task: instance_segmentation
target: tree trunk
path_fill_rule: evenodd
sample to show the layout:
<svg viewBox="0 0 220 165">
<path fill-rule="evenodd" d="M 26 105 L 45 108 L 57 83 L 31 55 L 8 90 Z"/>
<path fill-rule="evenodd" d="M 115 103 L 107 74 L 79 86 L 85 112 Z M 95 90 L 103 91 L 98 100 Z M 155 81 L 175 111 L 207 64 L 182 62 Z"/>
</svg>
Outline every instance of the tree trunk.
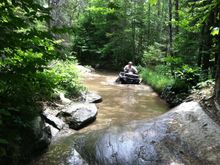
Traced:
<svg viewBox="0 0 220 165">
<path fill-rule="evenodd" d="M 216 71 L 215 82 L 215 103 L 216 107 L 220 112 L 220 34 L 218 34 L 217 39 L 217 43 L 218 47 L 216 55 L 217 61 Z M 216 17 L 219 13 L 220 15 L 220 2 L 217 7 L 216 13 L 217 11 Z M 216 23 L 219 28 L 220 26 L 220 21 L 219 21 L 216 19 L 217 22 Z"/>
<path fill-rule="evenodd" d="M 157 5 L 158 13 L 157 14 L 159 18 L 161 14 L 161 1 L 159 0 L 157 1 Z"/>
<path fill-rule="evenodd" d="M 202 46 L 203 46 L 202 57 L 202 68 L 205 78 L 208 78 L 209 73 L 210 61 L 210 51 L 212 44 L 212 42 L 210 34 L 208 29 L 207 28 L 209 27 L 206 27 L 204 39 Z"/>
<path fill-rule="evenodd" d="M 132 26 L 132 41 L 133 39 L 132 44 L 132 49 L 133 57 L 132 55 L 132 60 L 135 64 L 136 58 L 136 43 L 135 45 L 136 41 L 135 43 L 136 37 L 136 26 L 135 22 L 136 12 L 136 2 L 133 2 L 133 11 Z"/>
<path fill-rule="evenodd" d="M 148 31 L 147 32 L 148 42 L 147 42 L 149 47 L 150 43 L 150 33 L 151 29 L 150 31 L 151 26 L 149 25 L 151 25 L 150 21 L 151 17 L 151 5 L 149 2 L 148 9 Z"/>
<path fill-rule="evenodd" d="M 48 19 L 47 23 L 48 25 L 49 30 L 51 27 L 51 19 Z M 51 1 L 49 0 L 46 2 L 48 3 L 48 7 L 51 7 Z M 51 16 L 51 12 L 50 10 L 50 14 Z"/>
<path fill-rule="evenodd" d="M 173 36 L 172 21 L 172 0 L 169 0 L 169 52 L 172 57 L 173 53 L 172 55 L 173 40 Z"/>
<path fill-rule="evenodd" d="M 208 78 L 209 75 L 210 63 L 211 54 L 212 42 L 213 44 L 212 40 L 212 36 L 210 35 L 211 33 L 210 27 L 213 26 L 214 22 L 214 12 L 212 12 L 209 16 L 208 22 L 207 23 L 203 25 L 202 35 L 203 37 L 203 41 L 201 47 L 202 45 L 202 68 L 205 78 Z"/>
<path fill-rule="evenodd" d="M 179 0 L 175 0 L 175 19 L 177 24 L 176 27 L 176 33 L 180 32 L 179 31 L 179 25 L 178 27 L 179 19 Z"/>
<path fill-rule="evenodd" d="M 132 60 L 135 64 L 136 54 L 136 47 L 135 43 L 136 29 L 134 19 L 132 22 L 132 41 L 133 39 L 132 44 L 132 49 L 133 57 L 132 55 Z"/>
<path fill-rule="evenodd" d="M 217 67 L 215 81 L 215 101 L 216 107 L 219 111 L 220 109 L 220 34 L 218 37 L 218 54 L 217 63 Z"/>
</svg>

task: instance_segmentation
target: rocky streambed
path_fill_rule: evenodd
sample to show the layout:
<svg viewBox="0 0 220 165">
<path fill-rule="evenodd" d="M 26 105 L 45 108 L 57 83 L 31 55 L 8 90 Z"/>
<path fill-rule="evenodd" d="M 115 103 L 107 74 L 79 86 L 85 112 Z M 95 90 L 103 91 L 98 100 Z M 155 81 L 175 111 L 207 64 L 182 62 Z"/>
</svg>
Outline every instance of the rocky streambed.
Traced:
<svg viewBox="0 0 220 165">
<path fill-rule="evenodd" d="M 55 165 L 59 164 L 68 165 L 132 165 L 183 164 L 195 165 L 208 164 L 219 164 L 220 160 L 220 127 L 204 111 L 198 102 L 195 101 L 185 102 L 169 111 L 164 113 L 158 111 L 160 106 L 166 106 L 160 102 L 154 102 L 157 96 L 152 94 L 152 91 L 147 89 L 133 86 L 131 91 L 130 86 L 116 86 L 107 81 L 101 81 L 104 77 L 98 77 L 99 84 L 94 83 L 97 85 L 95 89 L 101 89 L 103 97 L 103 102 L 97 105 L 99 112 L 98 117 L 94 124 L 81 131 L 77 131 L 73 134 L 59 139 L 52 143 L 47 152 L 38 159 L 32 162 L 32 165 L 42 165 L 46 164 Z M 82 108 L 74 108 L 76 104 L 71 103 L 64 109 L 60 111 L 55 116 L 64 122 L 56 126 L 50 123 L 54 128 L 60 130 L 58 134 L 65 130 L 65 126 L 72 127 L 71 120 L 74 118 L 69 114 L 74 114 L 76 109 Z M 117 94 L 118 89 L 120 94 L 126 101 L 124 104 L 123 99 L 118 101 Z M 112 124 L 103 124 L 109 117 L 111 120 Z M 97 77 L 89 81 L 90 85 L 93 86 L 92 82 L 98 79 Z M 105 99 L 112 93 L 112 99 Z M 152 115 L 153 112 L 158 112 L 157 115 Z M 74 130 L 79 128 L 74 128 L 76 124 L 73 125 Z M 148 97 L 143 97 L 146 93 Z M 142 98 L 143 102 L 148 104 L 142 104 Z M 121 106 L 117 105 L 122 102 Z M 110 88 L 111 85 L 115 88 Z M 100 122 L 103 125 L 100 127 Z M 143 111 L 137 111 L 141 109 Z"/>
<path fill-rule="evenodd" d="M 75 148 L 88 163 L 88 164 L 111 165 L 116 164 L 125 165 L 123 164 L 131 165 L 150 164 L 148 165 L 157 164 L 199 164 L 197 165 L 206 164 L 219 164 L 220 160 L 220 127 L 215 123 L 212 120 L 202 109 L 200 105 L 196 102 L 187 102 L 189 103 L 184 103 L 161 116 L 152 120 L 145 120 L 132 122 L 122 127 L 114 127 L 94 133 L 87 134 L 78 136 L 74 142 Z"/>
<path fill-rule="evenodd" d="M 161 116 L 151 120 L 133 121 L 122 126 L 115 126 L 100 130 L 88 133 L 76 134 L 64 139 L 59 140 L 41 160 L 36 163 L 39 164 L 45 164 L 45 162 L 49 162 L 49 164 L 71 164 L 76 165 L 80 164 L 103 165 L 135 165 L 180 164 L 198 165 L 207 164 L 219 164 L 220 160 L 220 128 L 203 110 L 198 102 L 189 102 L 182 104 Z"/>
</svg>

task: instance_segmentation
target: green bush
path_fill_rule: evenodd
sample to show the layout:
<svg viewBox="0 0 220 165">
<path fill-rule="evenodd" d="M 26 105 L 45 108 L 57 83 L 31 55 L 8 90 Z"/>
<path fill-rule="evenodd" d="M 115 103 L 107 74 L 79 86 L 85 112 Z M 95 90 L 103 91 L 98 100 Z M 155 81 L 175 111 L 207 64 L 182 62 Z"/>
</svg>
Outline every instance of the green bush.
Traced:
<svg viewBox="0 0 220 165">
<path fill-rule="evenodd" d="M 163 59 L 163 54 L 161 50 L 162 49 L 160 49 L 156 46 L 152 45 L 148 47 L 146 51 L 145 50 L 143 56 L 141 60 L 144 65 L 147 66 L 153 66 L 157 65 L 161 63 Z"/>
<path fill-rule="evenodd" d="M 24 155 L 24 153 L 18 147 L 28 139 L 22 139 L 22 132 L 30 127 L 30 122 L 37 116 L 39 116 L 42 109 L 41 102 L 52 98 L 54 94 L 58 90 L 66 91 L 67 94 L 73 95 L 78 94 L 82 88 L 78 80 L 75 67 L 75 64 L 70 61 L 63 62 L 57 62 L 55 65 L 48 68 L 48 64 L 53 60 L 61 57 L 59 52 L 60 48 L 51 31 L 47 26 L 50 19 L 50 9 L 37 4 L 35 0 L 16 0 L 5 0 L 0 3 L 0 24 L 1 30 L 0 43 L 0 162 L 5 159 L 10 160 L 20 160 L 19 156 Z"/>
<path fill-rule="evenodd" d="M 148 68 L 141 70 L 141 76 L 143 80 L 143 82 L 147 83 L 148 84 L 153 87 L 153 89 L 159 93 L 160 93 L 168 86 L 169 86 L 173 85 L 175 81 L 174 80 L 172 77 L 158 72 Z"/>
<path fill-rule="evenodd" d="M 59 92 L 63 92 L 69 96 L 76 96 L 80 94 L 80 90 L 81 91 L 85 89 L 81 83 L 79 79 L 78 72 L 76 67 L 76 63 L 77 62 L 68 60 L 66 61 L 60 61 L 56 60 L 51 63 L 49 67 L 43 74 L 43 76 L 48 77 L 46 78 L 50 79 L 48 86 L 51 86 L 54 92 L 54 93 Z"/>
<path fill-rule="evenodd" d="M 199 68 L 194 67 L 194 68 L 187 65 L 183 65 L 182 67 L 176 69 L 175 74 L 176 79 L 177 79 L 187 86 L 188 89 L 195 85 L 199 82 L 200 72 Z"/>
</svg>

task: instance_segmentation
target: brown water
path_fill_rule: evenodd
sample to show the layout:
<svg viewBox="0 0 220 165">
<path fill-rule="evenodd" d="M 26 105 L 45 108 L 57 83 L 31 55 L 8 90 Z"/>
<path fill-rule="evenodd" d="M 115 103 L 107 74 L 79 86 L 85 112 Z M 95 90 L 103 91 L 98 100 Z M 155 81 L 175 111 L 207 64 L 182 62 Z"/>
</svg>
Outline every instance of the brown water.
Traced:
<svg viewBox="0 0 220 165">
<path fill-rule="evenodd" d="M 96 121 L 85 128 L 81 129 L 78 133 L 86 133 L 108 127 L 113 125 L 117 125 L 122 126 L 126 123 L 137 120 L 146 119 L 150 119 L 160 115 L 164 113 L 169 109 L 166 103 L 158 97 L 158 96 L 149 86 L 145 85 L 128 85 L 116 84 L 115 81 L 117 77 L 117 74 L 111 73 L 100 72 L 98 73 L 94 73 L 89 76 L 83 80 L 85 84 L 90 91 L 94 91 L 98 94 L 102 96 L 103 102 L 97 104 L 98 109 L 98 113 Z M 74 155 L 75 152 L 74 147 L 74 138 L 77 134 L 74 134 L 67 137 L 62 138 L 53 142 L 50 146 L 47 152 L 37 159 L 32 162 L 31 165 L 76 165 L 78 164 Z"/>
<path fill-rule="evenodd" d="M 99 72 L 90 75 L 89 78 L 84 79 L 84 82 L 89 91 L 93 91 L 102 96 L 103 102 L 97 104 L 98 109 L 98 113 L 96 121 L 92 124 L 83 130 L 82 131 L 96 130 L 107 126 L 114 125 L 123 125 L 123 124 L 134 120 L 149 119 L 160 115 L 164 113 L 169 109 L 166 103 L 158 97 L 158 96 L 150 87 L 146 85 L 120 84 L 115 83 L 116 77 L 117 79 L 117 74 L 113 73 Z"/>
</svg>

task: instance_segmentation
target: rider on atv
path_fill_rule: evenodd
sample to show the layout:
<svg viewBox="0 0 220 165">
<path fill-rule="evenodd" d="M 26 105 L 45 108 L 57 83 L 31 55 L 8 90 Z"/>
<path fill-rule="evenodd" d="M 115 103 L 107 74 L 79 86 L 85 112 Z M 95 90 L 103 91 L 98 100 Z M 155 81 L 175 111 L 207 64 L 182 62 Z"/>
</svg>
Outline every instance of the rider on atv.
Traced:
<svg viewBox="0 0 220 165">
<path fill-rule="evenodd" d="M 137 70 L 132 64 L 131 60 L 124 68 L 124 72 L 126 73 L 130 73 L 137 74 L 138 71 Z"/>
<path fill-rule="evenodd" d="M 132 62 L 129 62 L 128 65 L 127 64 L 124 68 L 124 72 L 120 72 L 119 75 L 119 76 L 116 80 L 117 83 L 126 84 L 140 84 L 141 81 L 138 74 L 136 73 L 138 72 L 136 68 L 133 65 L 132 67 Z"/>
</svg>

